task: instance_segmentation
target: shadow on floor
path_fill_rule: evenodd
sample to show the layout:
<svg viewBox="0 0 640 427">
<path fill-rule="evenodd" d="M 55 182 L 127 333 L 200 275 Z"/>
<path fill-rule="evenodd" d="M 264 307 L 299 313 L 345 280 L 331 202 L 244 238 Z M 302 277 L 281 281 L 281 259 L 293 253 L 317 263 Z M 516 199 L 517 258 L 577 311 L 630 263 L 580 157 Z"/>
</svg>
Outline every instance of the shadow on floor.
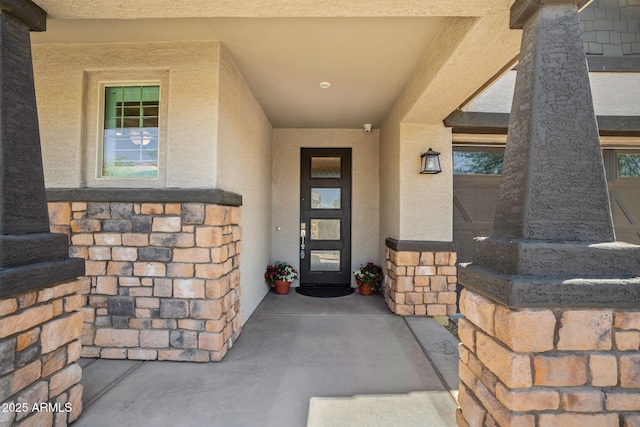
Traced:
<svg viewBox="0 0 640 427">
<path fill-rule="evenodd" d="M 428 402 L 437 413 L 443 414 L 443 422 L 416 424 L 455 426 L 455 391 L 457 387 L 457 340 L 433 319 L 424 317 L 403 318 L 390 312 L 381 296 L 364 297 L 357 294 L 331 299 L 309 298 L 293 292 L 285 296 L 269 294 L 244 326 L 242 334 L 223 361 L 215 363 L 152 362 L 82 359 L 85 410 L 73 426 L 202 426 L 241 427 L 260 426 L 297 427 L 306 425 L 310 399 L 314 397 L 350 397 L 356 395 L 393 395 L 428 391 L 432 397 Z M 320 401 L 328 410 L 320 425 L 336 425 L 329 418 L 338 412 L 339 401 Z M 373 406 L 396 405 L 388 402 L 378 401 Z M 372 402 L 364 398 L 364 408 Z"/>
</svg>

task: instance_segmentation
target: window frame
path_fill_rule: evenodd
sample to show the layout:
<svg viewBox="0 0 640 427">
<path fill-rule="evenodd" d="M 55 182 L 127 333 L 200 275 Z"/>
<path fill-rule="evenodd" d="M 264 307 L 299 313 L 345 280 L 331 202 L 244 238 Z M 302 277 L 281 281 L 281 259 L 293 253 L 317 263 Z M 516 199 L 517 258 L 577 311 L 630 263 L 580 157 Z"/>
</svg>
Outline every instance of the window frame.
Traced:
<svg viewBox="0 0 640 427">
<path fill-rule="evenodd" d="M 167 139 L 168 117 L 169 70 L 123 70 L 101 71 L 85 71 L 85 100 L 83 135 L 83 179 L 82 185 L 88 187 L 139 188 L 162 188 L 166 186 L 167 178 L 167 159 L 168 149 Z M 153 177 L 136 176 L 138 177 L 103 176 L 102 172 L 104 157 L 105 88 L 116 86 L 158 86 L 159 90 L 157 175 Z"/>
<path fill-rule="evenodd" d="M 99 118 L 98 127 L 98 143 L 96 153 L 96 179 L 104 179 L 108 180 L 119 179 L 130 180 L 134 179 L 147 180 L 155 180 L 159 179 L 161 173 L 159 160 L 160 156 L 160 140 L 161 142 L 160 130 L 161 114 L 160 116 L 161 92 L 161 86 L 160 81 L 153 81 L 133 82 L 130 81 L 126 82 L 99 82 L 99 97 L 100 103 L 98 111 Z M 106 88 L 111 87 L 147 87 L 150 86 L 157 86 L 159 90 L 158 99 L 158 158 L 156 161 L 157 173 L 155 177 L 135 176 L 108 176 L 103 175 L 104 167 L 104 142 L 105 120 Z"/>
</svg>

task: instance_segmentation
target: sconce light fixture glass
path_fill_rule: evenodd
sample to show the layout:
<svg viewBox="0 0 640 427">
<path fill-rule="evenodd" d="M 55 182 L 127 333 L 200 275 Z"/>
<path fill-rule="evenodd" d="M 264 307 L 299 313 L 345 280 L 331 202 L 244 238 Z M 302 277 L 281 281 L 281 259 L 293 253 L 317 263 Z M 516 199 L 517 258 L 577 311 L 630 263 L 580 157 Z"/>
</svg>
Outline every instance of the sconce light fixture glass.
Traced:
<svg viewBox="0 0 640 427">
<path fill-rule="evenodd" d="M 439 157 L 440 153 L 432 150 L 430 147 L 429 150 L 421 155 L 421 167 L 420 174 L 436 174 L 441 172 Z"/>
</svg>

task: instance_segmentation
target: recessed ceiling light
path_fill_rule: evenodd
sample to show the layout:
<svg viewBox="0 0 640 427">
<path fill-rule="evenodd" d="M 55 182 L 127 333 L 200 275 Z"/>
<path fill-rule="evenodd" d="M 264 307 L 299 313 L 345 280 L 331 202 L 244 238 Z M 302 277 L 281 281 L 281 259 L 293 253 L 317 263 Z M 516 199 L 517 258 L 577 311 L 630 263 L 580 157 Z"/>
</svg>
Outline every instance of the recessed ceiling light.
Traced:
<svg viewBox="0 0 640 427">
<path fill-rule="evenodd" d="M 323 81 L 318 84 L 319 87 L 323 89 L 326 89 L 331 87 L 331 83 L 326 81 Z"/>
</svg>

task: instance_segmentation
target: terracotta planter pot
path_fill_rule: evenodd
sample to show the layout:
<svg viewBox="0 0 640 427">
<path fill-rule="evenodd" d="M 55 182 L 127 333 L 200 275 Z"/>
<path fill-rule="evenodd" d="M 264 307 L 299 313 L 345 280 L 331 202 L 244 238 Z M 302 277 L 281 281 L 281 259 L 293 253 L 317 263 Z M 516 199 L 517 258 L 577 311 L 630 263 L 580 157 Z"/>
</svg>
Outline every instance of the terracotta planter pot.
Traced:
<svg viewBox="0 0 640 427">
<path fill-rule="evenodd" d="M 360 294 L 366 296 L 373 295 L 373 291 L 370 287 L 369 284 L 363 283 L 359 285 Z"/>
<path fill-rule="evenodd" d="M 288 294 L 290 290 L 290 288 L 291 282 L 284 281 L 280 280 L 275 280 L 274 285 L 275 283 L 275 292 L 278 294 Z"/>
</svg>

